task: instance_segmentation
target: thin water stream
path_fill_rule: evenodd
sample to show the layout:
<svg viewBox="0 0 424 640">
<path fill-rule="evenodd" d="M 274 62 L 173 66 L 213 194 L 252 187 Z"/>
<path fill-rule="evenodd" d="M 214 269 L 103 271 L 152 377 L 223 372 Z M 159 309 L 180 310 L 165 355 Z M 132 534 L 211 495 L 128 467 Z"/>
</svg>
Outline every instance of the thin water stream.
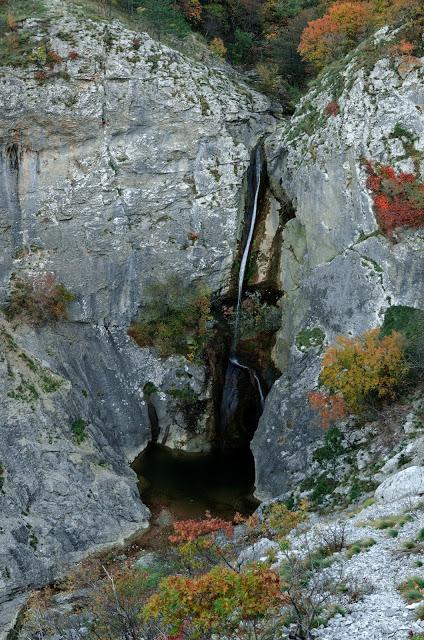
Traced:
<svg viewBox="0 0 424 640">
<path fill-rule="evenodd" d="M 256 388 L 261 407 L 263 411 L 265 395 L 260 380 L 254 369 L 242 363 L 237 355 L 237 349 L 240 335 L 240 323 L 242 312 L 242 302 L 247 266 L 251 248 L 258 211 L 259 196 L 261 188 L 262 162 L 262 155 L 259 145 L 255 152 L 253 170 L 252 192 L 254 193 L 249 212 L 249 230 L 244 247 L 239 271 L 237 299 L 234 330 L 228 364 L 225 379 L 221 407 L 221 421 L 223 428 L 228 425 L 235 413 L 239 401 L 238 394 L 238 382 L 237 369 L 248 372 L 253 386 Z"/>
<path fill-rule="evenodd" d="M 240 265 L 238 284 L 238 293 L 236 309 L 235 324 L 232 347 L 231 351 L 234 352 L 236 349 L 239 335 L 241 311 L 241 307 L 246 269 L 250 252 L 257 217 L 259 194 L 261 186 L 261 168 L 262 160 L 260 147 L 258 147 L 255 152 L 254 169 L 254 196 L 250 218 L 249 233 L 245 245 Z"/>
</svg>

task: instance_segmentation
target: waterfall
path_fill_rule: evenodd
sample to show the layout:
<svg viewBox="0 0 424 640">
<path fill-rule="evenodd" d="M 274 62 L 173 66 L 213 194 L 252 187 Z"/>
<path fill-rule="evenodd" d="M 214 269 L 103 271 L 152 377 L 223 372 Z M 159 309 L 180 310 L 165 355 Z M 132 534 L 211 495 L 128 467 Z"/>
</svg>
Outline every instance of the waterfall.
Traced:
<svg viewBox="0 0 424 640">
<path fill-rule="evenodd" d="M 241 260 L 238 280 L 237 303 L 236 307 L 234 328 L 228 365 L 226 372 L 221 407 L 221 421 L 224 426 L 230 423 L 232 417 L 236 412 L 238 404 L 238 371 L 243 370 L 249 373 L 253 385 L 257 390 L 262 410 L 264 406 L 264 393 L 259 379 L 255 371 L 251 368 L 241 363 L 236 354 L 240 330 L 240 323 L 242 312 L 242 299 L 245 274 L 252 243 L 255 226 L 258 212 L 258 204 L 261 185 L 262 155 L 259 147 L 255 151 L 253 170 L 252 190 L 253 198 L 250 211 L 249 229 Z"/>
<path fill-rule="evenodd" d="M 265 401 L 264 395 L 260 381 L 255 371 L 251 368 L 241 363 L 236 356 L 232 356 L 228 359 L 230 363 L 237 367 L 248 371 L 250 376 L 253 380 L 254 384 L 257 388 L 260 399 L 261 405 L 262 410 L 264 406 L 264 399 Z"/>
<path fill-rule="evenodd" d="M 241 260 L 238 281 L 238 293 L 235 320 L 235 326 L 232 345 L 232 351 L 234 351 L 237 345 L 239 331 L 241 311 L 241 307 L 243 288 L 246 268 L 249 256 L 257 216 L 258 202 L 261 183 L 261 161 L 262 161 L 260 148 L 258 147 L 255 152 L 254 171 L 254 187 L 255 191 L 251 215 L 249 231 Z"/>
</svg>

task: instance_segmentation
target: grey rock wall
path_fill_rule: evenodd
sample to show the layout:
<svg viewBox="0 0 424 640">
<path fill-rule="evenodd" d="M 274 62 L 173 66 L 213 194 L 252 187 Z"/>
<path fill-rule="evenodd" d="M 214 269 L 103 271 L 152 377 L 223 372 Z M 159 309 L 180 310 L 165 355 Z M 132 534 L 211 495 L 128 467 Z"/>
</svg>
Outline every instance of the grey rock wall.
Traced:
<svg viewBox="0 0 424 640">
<path fill-rule="evenodd" d="M 248 88 L 234 76 L 230 80 L 222 67 L 210 68 L 152 40 L 148 35 L 131 33 L 118 23 L 82 22 L 70 15 L 22 24 L 64 58 L 43 83 L 35 78 L 36 69 L 2 68 L 0 76 L 0 304 L 8 299 L 12 278 L 50 272 L 76 296 L 66 321 L 38 328 L 2 322 L 0 348 L 2 383 L 0 398 L 0 461 L 4 468 L 4 484 L 0 496 L 0 612 L 0 630 L 7 627 L 26 589 L 48 582 L 89 551 L 120 540 L 147 525 L 149 513 L 137 496 L 136 477 L 128 465 L 153 437 L 143 387 L 149 381 L 158 388 L 154 401 L 160 424 L 159 440 L 181 449 L 202 450 L 209 448 L 212 428 L 207 413 L 212 396 L 205 369 L 176 356 L 162 362 L 150 349 L 139 349 L 127 335 L 127 327 L 145 300 L 145 285 L 177 275 L 186 283 L 201 279 L 215 292 L 226 288 L 242 229 L 246 173 L 253 148 L 274 126 L 267 99 Z M 189 384 L 206 408 L 194 432 L 187 429 L 185 418 L 167 391 Z M 80 419 L 87 423 L 85 441 L 77 443 L 71 425 Z M 61 383 L 55 391 L 42 385 L 45 375 L 60 376 Z M 78 56 L 68 60 L 68 52 L 77 50 Z"/>
<path fill-rule="evenodd" d="M 296 213 L 296 218 L 288 222 L 284 229 L 281 256 L 281 279 L 284 292 L 282 322 L 274 353 L 277 364 L 284 373 L 271 390 L 252 447 L 257 463 L 257 496 L 267 498 L 289 492 L 304 478 L 310 462 L 311 445 L 322 433 L 308 404 L 307 395 L 317 384 L 322 348 L 339 334 L 356 335 L 381 324 L 386 310 L 393 304 L 424 308 L 424 235 L 422 230 L 404 230 L 392 241 L 381 234 L 374 216 L 371 197 L 367 189 L 363 158 L 390 165 L 398 171 L 418 172 L 424 178 L 424 59 L 383 58 L 367 71 L 359 53 L 336 75 L 329 70 L 303 99 L 293 117 L 267 139 L 266 147 L 271 184 L 274 194 L 283 202 L 288 199 Z M 322 345 L 302 344 L 303 331 L 318 328 L 325 337 Z M 324 108 L 336 95 L 340 109 L 338 116 L 325 115 Z M 410 133 L 408 139 L 398 136 L 399 126 Z M 391 37 L 383 31 L 377 38 Z"/>
</svg>

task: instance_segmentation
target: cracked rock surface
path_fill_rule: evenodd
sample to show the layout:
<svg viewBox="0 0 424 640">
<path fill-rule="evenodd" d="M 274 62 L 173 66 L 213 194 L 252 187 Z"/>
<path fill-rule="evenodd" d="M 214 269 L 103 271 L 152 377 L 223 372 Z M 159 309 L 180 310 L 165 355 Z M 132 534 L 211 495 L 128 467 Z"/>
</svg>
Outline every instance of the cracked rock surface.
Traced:
<svg viewBox="0 0 424 640">
<path fill-rule="evenodd" d="M 126 332 L 144 299 L 147 284 L 177 275 L 186 284 L 201 278 L 214 292 L 226 287 L 237 250 L 243 216 L 246 173 L 254 147 L 275 125 L 268 99 L 245 86 L 234 73 L 230 79 L 220 65 L 213 69 L 143 35 L 131 32 L 119 23 L 96 22 L 65 12 L 63 3 L 53 2 L 45 20 L 31 19 L 18 27 L 33 34 L 35 46 L 43 40 L 63 58 L 44 81 L 35 78 L 37 67 L 0 69 L 0 304 L 5 304 L 14 277 L 50 272 L 76 296 L 65 322 L 39 328 L 2 322 L 0 348 L 2 383 L 0 398 L 0 461 L 5 470 L 0 502 L 0 634 L 8 629 L 27 589 L 51 581 L 71 563 L 88 552 L 121 540 L 147 524 L 149 514 L 138 498 L 136 477 L 128 465 L 151 439 L 151 427 L 142 387 L 149 381 L 159 389 L 154 405 L 170 446 L 200 451 L 210 447 L 210 427 L 205 409 L 195 433 L 188 431 L 184 416 L 166 390 L 189 387 L 208 409 L 211 393 L 204 368 L 177 356 L 162 362 L 151 350 L 138 348 Z M 76 442 L 71 426 L 80 419 L 86 424 L 84 442 Z M 61 381 L 54 390 L 42 388 L 45 374 Z"/>
<path fill-rule="evenodd" d="M 252 447 L 256 460 L 256 488 L 259 499 L 273 497 L 292 490 L 312 462 L 304 451 L 321 433 L 307 401 L 307 393 L 317 385 L 322 348 L 339 334 L 356 335 L 381 324 L 386 310 L 393 304 L 423 308 L 424 293 L 423 230 L 402 230 L 393 242 L 380 233 L 373 211 L 372 200 L 366 186 L 364 159 L 392 166 L 397 170 L 424 174 L 424 58 L 409 66 L 400 57 L 383 58 L 369 69 L 355 55 L 340 71 L 340 76 L 326 72 L 301 102 L 292 118 L 267 139 L 266 146 L 271 188 L 280 201 L 290 202 L 297 216 L 284 226 L 281 256 L 281 278 L 284 292 L 282 322 L 275 350 L 276 361 L 283 374 L 271 390 Z M 319 330 L 325 337 L 322 344 L 300 344 L 304 330 Z M 335 116 L 325 115 L 325 107 L 336 97 L 341 111 Z M 413 143 L 412 152 L 409 142 L 398 133 L 405 129 Z M 384 30 L 376 38 L 391 38 Z"/>
</svg>

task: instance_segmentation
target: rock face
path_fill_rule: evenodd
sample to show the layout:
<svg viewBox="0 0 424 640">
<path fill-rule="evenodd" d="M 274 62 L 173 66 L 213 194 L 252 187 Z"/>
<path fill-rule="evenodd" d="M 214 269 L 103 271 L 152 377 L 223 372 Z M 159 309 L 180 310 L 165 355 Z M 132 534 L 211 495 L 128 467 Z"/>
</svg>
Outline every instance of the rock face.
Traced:
<svg viewBox="0 0 424 640">
<path fill-rule="evenodd" d="M 418 496 L 424 494 L 424 467 L 411 466 L 391 476 L 380 484 L 375 493 L 375 497 L 378 502 L 389 503 L 395 500 L 411 496 Z"/>
<path fill-rule="evenodd" d="M 155 395 L 155 408 L 159 418 L 159 440 L 168 434 L 167 444 L 201 451 L 209 446 L 211 428 L 206 410 L 196 433 L 188 433 L 184 416 L 166 390 L 189 386 L 208 406 L 210 391 L 204 368 L 176 356 L 163 362 L 149 349 L 139 349 L 127 335 L 127 327 L 143 302 L 147 284 L 177 274 L 184 283 L 201 279 L 215 292 L 227 286 L 244 218 L 245 176 L 254 147 L 274 126 L 267 99 L 227 76 L 222 68 L 212 69 L 152 40 L 149 36 L 132 33 L 121 26 L 56 15 L 41 21 L 28 21 L 20 27 L 44 41 L 64 59 L 43 79 L 35 79 L 36 66 L 28 69 L 3 68 L 1 72 L 0 116 L 0 303 L 7 299 L 13 278 L 50 272 L 76 296 L 65 322 L 38 328 L 1 322 L 0 356 L 3 384 L 0 397 L 0 461 L 4 468 L 4 483 L 0 498 L 0 608 L 17 592 L 52 579 L 62 567 L 92 549 L 116 541 L 147 525 L 148 512 L 138 499 L 135 475 L 128 465 L 151 438 L 151 425 L 142 387 L 149 381 L 161 391 Z M 85 440 L 77 442 L 71 428 L 83 424 Z"/>
<path fill-rule="evenodd" d="M 310 461 L 306 448 L 321 434 L 316 418 L 307 403 L 306 394 L 317 385 L 322 346 L 333 341 L 337 334 L 356 335 L 381 324 L 386 310 L 394 304 L 422 308 L 424 297 L 423 231 L 401 231 L 393 242 L 380 233 L 373 211 L 373 204 L 366 185 L 365 159 L 393 166 L 397 170 L 424 174 L 424 103 L 423 58 L 408 66 L 402 58 L 383 58 L 372 67 L 359 53 L 338 73 L 327 72 L 301 102 L 293 118 L 268 138 L 266 145 L 271 187 L 276 197 L 291 204 L 296 214 L 284 227 L 281 255 L 281 279 L 284 292 L 282 325 L 275 350 L 276 361 L 283 375 L 274 385 L 267 399 L 265 410 L 252 444 L 257 464 L 257 494 L 260 499 L 275 496 L 291 490 L 303 478 Z M 337 98 L 339 108 L 338 115 L 326 115 L 325 107 Z M 383 31 L 377 38 L 390 38 Z"/>
</svg>

